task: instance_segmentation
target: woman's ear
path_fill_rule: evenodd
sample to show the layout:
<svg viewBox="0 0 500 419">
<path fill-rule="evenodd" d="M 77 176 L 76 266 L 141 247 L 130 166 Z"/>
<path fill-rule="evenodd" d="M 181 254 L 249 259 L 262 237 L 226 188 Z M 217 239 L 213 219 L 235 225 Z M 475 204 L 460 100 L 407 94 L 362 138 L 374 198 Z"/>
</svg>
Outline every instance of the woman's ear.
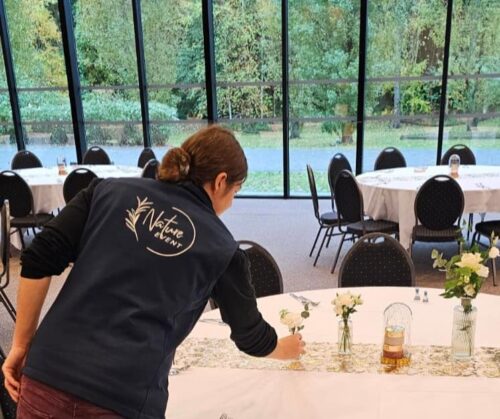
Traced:
<svg viewBox="0 0 500 419">
<path fill-rule="evenodd" d="M 220 172 L 216 177 L 213 183 L 214 192 L 220 192 L 220 191 L 224 192 L 226 189 L 228 176 L 226 172 Z"/>
</svg>

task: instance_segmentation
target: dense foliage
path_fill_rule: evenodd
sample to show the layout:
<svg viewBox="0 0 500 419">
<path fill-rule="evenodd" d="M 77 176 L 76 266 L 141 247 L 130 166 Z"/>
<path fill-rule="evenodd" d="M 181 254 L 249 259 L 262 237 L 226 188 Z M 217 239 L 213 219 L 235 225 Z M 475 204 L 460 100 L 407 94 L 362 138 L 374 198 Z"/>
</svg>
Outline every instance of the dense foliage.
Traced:
<svg viewBox="0 0 500 419">
<path fill-rule="evenodd" d="M 292 122 L 292 138 L 299 136 L 303 118 L 324 118 L 322 129 L 344 143 L 352 142 L 357 102 L 359 2 L 350 0 L 289 0 L 289 28 L 290 102 Z M 369 116 L 391 116 L 390 125 L 398 129 L 409 117 L 435 115 L 439 108 L 446 8 L 446 0 L 379 0 L 369 2 L 369 28 L 366 111 Z M 221 118 L 237 121 L 241 118 L 279 118 L 281 114 L 281 0 L 214 0 L 214 13 L 218 111 Z M 73 9 L 85 118 L 92 121 L 125 121 L 119 132 L 111 130 L 111 135 L 121 144 L 136 144 L 142 135 L 133 124 L 141 119 L 131 4 L 130 0 L 73 0 Z M 142 0 L 142 10 L 147 78 L 149 83 L 150 117 L 157 122 L 206 117 L 201 1 L 196 0 Z M 18 87 L 61 87 L 61 91 L 25 92 L 20 94 L 22 119 L 26 121 L 71 121 L 57 4 L 57 0 L 5 0 Z M 486 115 L 497 111 L 500 104 L 500 84 L 497 79 L 478 79 L 475 75 L 499 72 L 500 64 L 499 3 L 486 0 L 457 0 L 454 5 L 450 74 L 470 76 L 450 81 L 447 108 L 450 113 L 477 113 Z M 11 121 L 8 95 L 0 95 L 0 122 Z M 239 124 L 241 129 L 253 132 L 269 128 L 268 123 L 255 124 Z M 57 143 L 67 141 L 59 126 L 51 125 L 50 132 Z M 88 127 L 89 133 L 107 141 L 106 127 L 101 127 L 99 133 Z M 482 117 L 466 119 L 467 129 L 477 126 Z M 155 131 L 156 141 L 166 141 L 168 133 Z M 0 84 L 5 87 L 4 67 L 0 65 Z M 31 123 L 31 130 L 42 127 Z M 398 77 L 412 77 L 403 82 Z"/>
</svg>

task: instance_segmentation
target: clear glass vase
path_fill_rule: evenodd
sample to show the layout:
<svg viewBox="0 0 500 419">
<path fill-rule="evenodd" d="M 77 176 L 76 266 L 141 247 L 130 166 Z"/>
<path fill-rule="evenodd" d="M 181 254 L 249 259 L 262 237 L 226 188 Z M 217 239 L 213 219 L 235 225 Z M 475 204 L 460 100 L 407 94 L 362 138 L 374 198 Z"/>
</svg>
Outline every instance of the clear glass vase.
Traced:
<svg viewBox="0 0 500 419">
<path fill-rule="evenodd" d="M 462 298 L 460 305 L 455 306 L 454 310 L 452 335 L 451 354 L 454 359 L 461 360 L 467 360 L 471 359 L 474 353 L 474 344 L 477 313 L 477 308 L 472 306 L 470 298 Z"/>
<path fill-rule="evenodd" d="M 352 353 L 352 338 L 353 336 L 352 321 L 348 319 L 340 318 L 338 321 L 338 353 L 341 355 L 348 355 Z"/>
</svg>

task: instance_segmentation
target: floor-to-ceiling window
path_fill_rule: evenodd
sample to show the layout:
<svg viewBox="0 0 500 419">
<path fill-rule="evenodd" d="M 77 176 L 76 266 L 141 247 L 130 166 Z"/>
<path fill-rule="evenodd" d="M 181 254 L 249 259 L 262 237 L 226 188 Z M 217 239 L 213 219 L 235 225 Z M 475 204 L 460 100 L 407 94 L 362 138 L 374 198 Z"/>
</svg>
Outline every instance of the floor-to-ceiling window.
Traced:
<svg viewBox="0 0 500 419">
<path fill-rule="evenodd" d="M 10 163 L 17 149 L 12 119 L 12 115 L 9 94 L 5 72 L 5 68 L 3 58 L 3 54 L 1 54 L 2 58 L 0 61 L 0 171 L 10 168 Z"/>
<path fill-rule="evenodd" d="M 368 17 L 367 67 L 363 171 L 373 170 L 375 159 L 382 149 L 389 146 L 397 147 L 404 155 L 408 166 L 434 165 L 436 160 L 441 82 L 443 62 L 446 13 L 446 2 L 439 0 L 386 0 L 369 2 Z"/>
<path fill-rule="evenodd" d="M 143 145 L 143 138 L 141 110 L 138 82 L 132 6 L 130 0 L 77 0 L 73 6 L 78 65 L 79 65 L 86 136 L 88 146 L 99 145 L 107 151 L 112 161 L 117 164 L 135 164 Z"/>
<path fill-rule="evenodd" d="M 169 2 L 161 0 L 142 0 L 142 24 L 143 28 L 146 71 L 148 86 L 150 127 L 151 131 L 151 143 L 159 159 L 170 146 L 176 146 L 201 127 L 206 125 L 207 112 L 206 105 L 205 72 L 203 41 L 202 10 L 200 0 L 187 0 L 176 2 Z"/>
<path fill-rule="evenodd" d="M 354 170 L 355 165 L 358 61 L 359 49 L 359 23 L 360 15 L 359 2 L 335 1 L 328 2 L 289 0 L 289 63 L 290 85 L 290 194 L 308 194 L 309 190 L 305 167 L 309 163 L 315 172 L 316 181 L 319 193 L 328 193 L 329 189 L 326 173 L 330 159 L 335 153 L 340 152 L 347 156 Z"/>
<path fill-rule="evenodd" d="M 75 0 L 64 4 L 72 9 L 77 53 L 87 146 L 98 144 L 106 149 L 115 163 L 135 164 L 144 143 L 133 9 L 140 4 L 151 143 L 160 158 L 169 145 L 178 145 L 212 117 L 235 131 L 249 159 L 249 177 L 241 194 L 260 196 L 284 196 L 285 182 L 289 178 L 290 197 L 309 194 L 305 164 L 313 165 L 320 195 L 328 196 L 327 169 L 329 160 L 337 151 L 345 154 L 356 171 L 371 171 L 376 157 L 384 147 L 395 146 L 403 152 L 410 167 L 436 164 L 444 60 L 446 16 L 451 3 L 441 0 L 391 0 L 367 1 L 366 80 L 358 80 L 361 9 L 362 1 L 214 0 L 206 4 L 213 5 L 214 57 L 204 56 L 211 34 L 204 29 L 203 3 L 196 0 L 165 1 L 161 0 Z M 37 152 L 46 166 L 54 165 L 57 157 L 65 156 L 70 163 L 76 159 L 58 6 L 62 0 L 4 0 L 6 10 L 26 148 Z M 483 0 L 455 0 L 453 6 L 443 139 L 443 151 L 456 142 L 471 146 L 480 164 L 498 164 L 500 142 L 500 37 L 497 31 L 500 3 Z M 2 167 L 8 167 L 16 147 L 4 66 L 0 71 L 0 142 Z M 214 61 L 215 90 L 206 89 L 207 63 Z M 358 89 L 365 84 L 364 120 L 358 121 Z M 212 116 L 206 99 L 212 101 L 215 94 L 217 114 Z M 288 98 L 283 95 L 283 75 L 288 74 Z M 356 129 L 361 123 L 364 129 L 363 142 Z M 283 40 L 283 26 L 286 22 L 288 45 Z M 363 167 L 356 167 L 357 157 L 362 157 Z M 288 103 L 288 118 L 282 113 Z M 287 52 L 285 67 L 281 58 Z"/>
<path fill-rule="evenodd" d="M 281 2 L 274 0 L 226 0 L 214 2 L 215 52 L 217 83 L 217 105 L 219 122 L 235 131 L 245 151 L 249 166 L 249 175 L 241 194 L 272 195 L 283 195 L 283 151 L 282 100 L 281 77 L 282 72 L 281 57 Z"/>
<path fill-rule="evenodd" d="M 14 69 L 17 83 L 19 102 L 26 148 L 34 152 L 45 166 L 55 166 L 57 157 L 65 157 L 69 162 L 76 160 L 70 108 L 58 10 L 56 0 L 6 0 L 5 5 Z"/>
<path fill-rule="evenodd" d="M 473 150 L 478 164 L 489 164 L 498 165 L 500 161 L 500 35 L 498 30 L 500 19 L 500 5 L 499 1 L 482 0 L 454 1 L 449 64 L 449 78 L 447 92 L 447 111 L 445 121 L 445 134 L 443 140 L 443 152 L 454 144 L 465 144 Z"/>
</svg>

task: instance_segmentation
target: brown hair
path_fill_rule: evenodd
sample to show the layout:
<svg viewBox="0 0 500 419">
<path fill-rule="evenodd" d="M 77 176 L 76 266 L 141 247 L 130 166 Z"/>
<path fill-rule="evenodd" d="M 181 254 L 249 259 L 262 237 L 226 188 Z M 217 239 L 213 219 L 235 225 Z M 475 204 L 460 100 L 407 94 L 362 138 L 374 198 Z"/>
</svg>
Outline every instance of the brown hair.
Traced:
<svg viewBox="0 0 500 419">
<path fill-rule="evenodd" d="M 214 181 L 217 175 L 222 172 L 227 172 L 227 183 L 232 184 L 246 179 L 248 169 L 247 161 L 242 148 L 231 131 L 218 125 L 211 125 L 198 131 L 187 139 L 181 146 L 170 149 L 163 158 L 158 173 L 158 180 L 169 182 L 177 182 L 183 180 L 190 180 L 202 187 L 205 183 Z"/>
</svg>

